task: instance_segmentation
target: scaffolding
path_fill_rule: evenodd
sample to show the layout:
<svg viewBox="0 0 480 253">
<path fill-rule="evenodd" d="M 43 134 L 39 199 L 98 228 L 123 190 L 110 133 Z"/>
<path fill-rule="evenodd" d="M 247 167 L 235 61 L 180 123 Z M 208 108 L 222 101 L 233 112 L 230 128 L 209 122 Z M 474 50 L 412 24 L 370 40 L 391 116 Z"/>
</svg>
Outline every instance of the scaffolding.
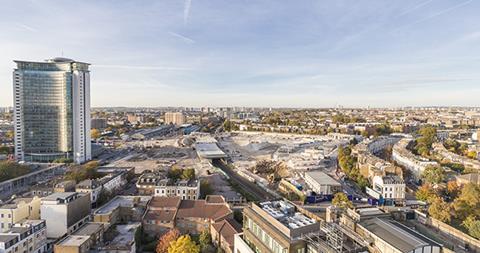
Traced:
<svg viewBox="0 0 480 253">
<path fill-rule="evenodd" d="M 320 222 L 320 231 L 310 233 L 302 235 L 301 239 L 305 241 L 309 245 L 317 252 L 340 253 L 344 253 L 359 252 L 363 249 L 368 246 L 368 242 L 353 232 L 337 223 Z M 347 242 L 352 242 L 345 244 Z"/>
</svg>

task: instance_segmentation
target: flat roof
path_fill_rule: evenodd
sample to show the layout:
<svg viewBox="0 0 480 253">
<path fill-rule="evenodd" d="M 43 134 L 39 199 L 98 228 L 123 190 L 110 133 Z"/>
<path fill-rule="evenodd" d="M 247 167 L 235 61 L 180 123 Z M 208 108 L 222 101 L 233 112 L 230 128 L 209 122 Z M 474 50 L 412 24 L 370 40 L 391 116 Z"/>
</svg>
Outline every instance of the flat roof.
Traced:
<svg viewBox="0 0 480 253">
<path fill-rule="evenodd" d="M 426 246 L 441 247 L 441 245 L 436 242 L 413 230 L 391 219 L 387 219 L 373 218 L 374 219 L 369 219 L 362 222 L 360 224 L 369 231 L 389 244 L 402 252 L 412 252 L 416 250 L 414 249 L 422 248 Z"/>
<path fill-rule="evenodd" d="M 18 237 L 18 235 L 10 234 L 3 234 L 1 235 L 0 236 L 0 242 L 4 242 L 5 243 L 10 241 Z"/>
<path fill-rule="evenodd" d="M 316 223 L 316 221 L 312 219 L 297 211 L 295 206 L 283 200 L 279 200 L 277 201 L 270 201 L 262 202 L 258 204 L 261 209 L 290 229 L 295 229 L 306 226 L 311 225 Z"/>
<path fill-rule="evenodd" d="M 117 196 L 96 210 L 94 214 L 106 214 L 111 212 L 117 208 L 119 206 L 133 206 L 134 201 L 137 197 L 140 201 L 141 202 L 146 202 L 148 201 L 153 197 L 149 196 Z"/>
<path fill-rule="evenodd" d="M 102 229 L 103 225 L 102 223 L 89 222 L 87 223 L 74 233 L 74 235 L 85 235 L 89 236 L 95 233 L 101 229 Z"/>
<path fill-rule="evenodd" d="M 341 184 L 337 181 L 325 173 L 321 171 L 309 171 L 311 172 L 307 172 L 304 174 L 309 176 L 320 185 L 328 185 L 341 186 Z"/>
<path fill-rule="evenodd" d="M 55 201 L 59 199 L 65 199 L 75 195 L 79 193 L 76 192 L 56 192 L 41 199 L 44 200 Z"/>
<path fill-rule="evenodd" d="M 69 235 L 58 243 L 58 245 L 65 246 L 72 246 L 76 247 L 80 246 L 90 239 L 90 236 L 80 235 Z"/>
<path fill-rule="evenodd" d="M 210 159 L 219 158 L 223 158 L 228 156 L 218 147 L 217 143 L 213 142 L 198 142 L 196 143 L 195 144 L 195 148 L 199 157 Z"/>
</svg>

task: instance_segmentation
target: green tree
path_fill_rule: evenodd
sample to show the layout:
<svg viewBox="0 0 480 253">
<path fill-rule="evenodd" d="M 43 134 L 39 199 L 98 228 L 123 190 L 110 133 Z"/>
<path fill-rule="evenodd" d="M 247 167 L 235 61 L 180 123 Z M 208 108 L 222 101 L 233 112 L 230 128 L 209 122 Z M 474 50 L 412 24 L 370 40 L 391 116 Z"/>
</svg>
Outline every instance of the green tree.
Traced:
<svg viewBox="0 0 480 253">
<path fill-rule="evenodd" d="M 0 182 L 8 180 L 17 177 L 30 173 L 32 171 L 30 167 L 26 165 L 19 164 L 12 161 L 2 161 L 4 162 L 0 162 Z"/>
<path fill-rule="evenodd" d="M 443 168 L 439 166 L 436 166 L 431 165 L 427 166 L 421 175 L 425 182 L 432 184 L 437 184 L 442 182 L 445 178 L 445 172 Z"/>
<path fill-rule="evenodd" d="M 340 192 L 335 194 L 333 199 L 332 202 L 333 205 L 342 208 L 353 208 L 353 204 L 348 198 L 346 194 L 342 192 Z"/>
<path fill-rule="evenodd" d="M 190 179 L 195 179 L 195 169 L 191 168 L 187 168 L 189 169 L 184 169 L 182 172 L 181 178 L 183 179 L 192 180 Z"/>
<path fill-rule="evenodd" d="M 193 241 L 189 235 L 183 235 L 176 240 L 171 243 L 168 249 L 168 253 L 199 253 L 200 251 L 200 247 Z"/>
<path fill-rule="evenodd" d="M 420 136 L 416 140 L 416 144 L 415 149 L 417 153 L 423 156 L 427 156 L 430 155 L 430 151 L 435 140 L 436 136 L 436 128 L 430 126 L 426 126 L 426 127 L 421 128 L 418 132 Z"/>
<path fill-rule="evenodd" d="M 467 227 L 468 233 L 469 235 L 478 239 L 480 239 L 480 220 L 478 220 L 475 216 L 471 215 L 470 214 L 462 223 L 462 224 L 466 229 Z"/>
<path fill-rule="evenodd" d="M 451 220 L 451 206 L 442 199 L 439 197 L 434 197 L 428 209 L 428 213 L 434 218 L 443 222 L 449 223 Z"/>
<path fill-rule="evenodd" d="M 183 173 L 183 170 L 175 167 L 173 167 L 169 169 L 167 173 L 167 177 L 173 180 L 177 180 L 180 179 Z"/>
<path fill-rule="evenodd" d="M 207 195 L 211 195 L 214 192 L 213 189 L 210 184 L 207 180 L 202 180 L 200 184 L 200 192 L 201 198 L 205 198 Z"/>
<path fill-rule="evenodd" d="M 201 233 L 199 237 L 199 245 L 202 252 L 209 251 L 208 249 L 211 248 L 212 242 L 212 240 L 210 232 L 209 233 L 208 229 L 204 229 Z"/>
</svg>

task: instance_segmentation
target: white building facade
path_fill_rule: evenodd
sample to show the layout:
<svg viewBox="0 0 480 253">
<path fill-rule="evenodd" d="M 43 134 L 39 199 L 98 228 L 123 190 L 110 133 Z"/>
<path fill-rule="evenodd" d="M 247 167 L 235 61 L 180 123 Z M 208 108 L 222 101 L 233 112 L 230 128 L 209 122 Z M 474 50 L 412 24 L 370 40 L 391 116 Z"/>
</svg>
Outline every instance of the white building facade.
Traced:
<svg viewBox="0 0 480 253">
<path fill-rule="evenodd" d="M 375 176 L 372 181 L 372 186 L 374 190 L 380 194 L 383 198 L 388 200 L 403 201 L 405 198 L 405 190 L 406 188 L 404 180 L 397 176 Z"/>
<path fill-rule="evenodd" d="M 43 62 L 14 61 L 18 66 L 13 72 L 14 100 L 15 155 L 17 161 L 42 162 L 50 162 L 56 159 L 63 158 L 71 159 L 77 163 L 82 163 L 91 159 L 90 123 L 90 81 L 89 64 L 80 62 L 65 58 L 56 58 Z"/>
</svg>

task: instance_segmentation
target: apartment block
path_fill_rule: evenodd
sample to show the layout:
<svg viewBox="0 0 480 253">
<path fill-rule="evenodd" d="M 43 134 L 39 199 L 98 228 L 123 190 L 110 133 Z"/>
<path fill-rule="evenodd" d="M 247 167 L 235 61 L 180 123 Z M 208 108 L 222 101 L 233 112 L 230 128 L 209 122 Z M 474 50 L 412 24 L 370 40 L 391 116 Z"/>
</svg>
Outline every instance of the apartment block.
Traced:
<svg viewBox="0 0 480 253">
<path fill-rule="evenodd" d="M 40 219 L 40 209 L 41 199 L 37 196 L 30 198 L 18 198 L 11 200 L 0 206 L 0 231 L 5 232 L 9 230 L 15 223 L 18 223 L 28 219 L 35 220 Z"/>
<path fill-rule="evenodd" d="M 88 219 L 90 214 L 91 208 L 90 195 L 86 194 L 74 192 L 68 192 L 64 193 L 54 193 L 42 199 L 41 204 L 41 218 L 46 221 L 47 229 L 47 238 L 58 238 L 72 233 L 82 226 Z"/>
</svg>

